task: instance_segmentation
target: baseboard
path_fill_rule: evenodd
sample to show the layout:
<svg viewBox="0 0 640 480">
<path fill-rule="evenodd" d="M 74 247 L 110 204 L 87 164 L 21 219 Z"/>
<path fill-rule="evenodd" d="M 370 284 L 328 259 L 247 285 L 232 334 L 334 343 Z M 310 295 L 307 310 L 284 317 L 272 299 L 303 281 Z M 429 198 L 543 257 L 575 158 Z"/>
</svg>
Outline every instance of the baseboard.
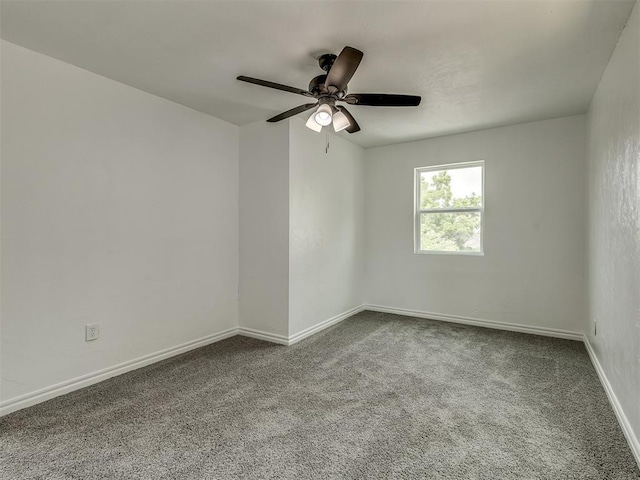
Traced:
<svg viewBox="0 0 640 480">
<path fill-rule="evenodd" d="M 24 395 L 0 402 L 0 417 L 10 413 L 45 401 L 56 397 L 97 383 L 112 377 L 117 376 L 185 352 L 211 344 L 238 334 L 237 326 L 207 336 L 172 347 L 103 369 L 68 380 Z"/>
<path fill-rule="evenodd" d="M 640 469 L 640 443 L 632 428 L 602 367 L 591 345 L 586 334 L 583 338 L 584 343 L 590 358 L 605 391 L 623 432 L 637 463 Z"/>
<path fill-rule="evenodd" d="M 538 335 L 547 336 L 558 338 L 582 341 L 584 337 L 582 333 L 550 328 L 524 325 L 501 322 L 467 317 L 463 317 L 437 313 L 413 310 L 401 308 L 376 305 L 366 304 L 364 310 L 401 315 L 442 321 L 483 327 Z"/>
<path fill-rule="evenodd" d="M 344 320 L 366 309 L 364 305 L 360 305 L 319 323 L 313 326 L 303 330 L 293 335 L 289 336 L 288 341 L 288 346 L 298 342 L 303 339 L 308 337 Z"/>
<path fill-rule="evenodd" d="M 349 310 L 288 337 L 243 327 L 233 327 L 218 333 L 210 335 L 125 362 L 11 399 L 0 402 L 0 417 L 19 410 L 128 372 L 194 349 L 202 347 L 239 334 L 245 336 L 283 345 L 291 345 L 358 313 L 365 310 L 409 316 L 491 328 L 567 339 L 583 341 L 591 360 L 637 463 L 640 469 L 640 443 L 628 420 L 586 335 L 568 331 L 491 321 L 466 317 L 461 317 L 378 305 L 364 304 Z"/>
<path fill-rule="evenodd" d="M 249 328 L 245 327 L 238 327 L 238 334 L 242 336 L 253 338 L 265 341 L 282 345 L 289 345 L 287 336 L 276 334 L 271 333 Z"/>
<path fill-rule="evenodd" d="M 360 305 L 321 322 L 313 326 L 303 330 L 295 334 L 288 336 L 281 335 L 244 327 L 239 327 L 238 334 L 244 336 L 258 339 L 286 346 L 292 345 L 341 321 L 365 310 L 365 305 Z"/>
</svg>

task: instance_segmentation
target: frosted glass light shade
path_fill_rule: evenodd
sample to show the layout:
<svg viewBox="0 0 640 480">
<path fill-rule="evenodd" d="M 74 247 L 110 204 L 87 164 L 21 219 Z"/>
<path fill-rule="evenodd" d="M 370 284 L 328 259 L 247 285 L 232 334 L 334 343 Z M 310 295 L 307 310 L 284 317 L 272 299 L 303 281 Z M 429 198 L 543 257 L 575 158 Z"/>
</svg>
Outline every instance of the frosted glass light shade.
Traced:
<svg viewBox="0 0 640 480">
<path fill-rule="evenodd" d="M 322 126 L 328 126 L 332 121 L 332 111 L 330 105 L 324 104 L 319 106 L 314 115 L 315 122 Z"/>
<path fill-rule="evenodd" d="M 333 115 L 333 124 L 335 132 L 341 131 L 350 126 L 350 122 L 347 116 L 340 111 Z"/>
<path fill-rule="evenodd" d="M 311 129 L 317 132 L 319 132 L 322 130 L 322 126 L 317 123 L 316 124 L 315 118 L 316 112 L 313 112 L 306 123 L 306 126 Z"/>
</svg>

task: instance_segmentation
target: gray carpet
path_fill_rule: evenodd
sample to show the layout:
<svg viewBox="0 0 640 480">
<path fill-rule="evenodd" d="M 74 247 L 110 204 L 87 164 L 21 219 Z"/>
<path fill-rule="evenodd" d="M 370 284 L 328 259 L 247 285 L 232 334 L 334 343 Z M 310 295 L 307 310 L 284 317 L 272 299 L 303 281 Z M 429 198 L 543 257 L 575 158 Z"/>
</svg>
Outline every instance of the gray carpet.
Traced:
<svg viewBox="0 0 640 480">
<path fill-rule="evenodd" d="M 61 397 L 0 419 L 0 478 L 95 479 L 230 479 L 341 479 L 408 478 L 453 479 L 639 479 L 640 474 L 582 343 L 370 312 L 364 312 L 289 348 L 237 336 Z"/>
</svg>

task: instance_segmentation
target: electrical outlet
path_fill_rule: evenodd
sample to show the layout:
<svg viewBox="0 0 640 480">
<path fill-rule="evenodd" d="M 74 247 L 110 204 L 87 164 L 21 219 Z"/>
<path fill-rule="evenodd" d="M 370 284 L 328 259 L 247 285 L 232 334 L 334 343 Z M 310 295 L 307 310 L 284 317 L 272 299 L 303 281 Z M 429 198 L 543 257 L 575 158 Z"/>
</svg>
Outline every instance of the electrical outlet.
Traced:
<svg viewBox="0 0 640 480">
<path fill-rule="evenodd" d="M 88 342 L 96 340 L 99 338 L 99 324 L 87 324 L 85 327 L 85 341 Z"/>
</svg>

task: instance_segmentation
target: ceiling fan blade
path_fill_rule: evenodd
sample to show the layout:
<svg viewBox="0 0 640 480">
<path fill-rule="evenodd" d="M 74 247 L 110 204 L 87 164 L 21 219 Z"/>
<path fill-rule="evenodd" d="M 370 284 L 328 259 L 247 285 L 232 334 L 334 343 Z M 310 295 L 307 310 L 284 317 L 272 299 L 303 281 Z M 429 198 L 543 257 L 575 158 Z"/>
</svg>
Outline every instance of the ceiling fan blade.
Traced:
<svg viewBox="0 0 640 480">
<path fill-rule="evenodd" d="M 282 113 L 267 120 L 267 122 L 277 122 L 303 112 L 307 110 L 317 106 L 317 103 L 310 103 L 312 104 L 307 104 L 299 106 L 287 111 Z"/>
<path fill-rule="evenodd" d="M 388 106 L 395 107 L 418 106 L 421 101 L 421 96 L 391 94 L 349 94 L 342 100 L 351 105 L 374 106 Z"/>
<path fill-rule="evenodd" d="M 358 124 L 354 118 L 346 108 L 342 106 L 337 106 L 337 107 L 348 119 L 350 123 L 350 124 L 345 130 L 349 133 L 355 133 L 361 130 Z"/>
<path fill-rule="evenodd" d="M 245 76 L 238 76 L 237 80 L 262 86 L 278 90 L 294 93 L 302 95 L 309 97 L 315 97 L 312 93 L 301 89 L 280 84 L 272 82 L 254 78 Z"/>
<path fill-rule="evenodd" d="M 325 85 L 328 89 L 331 86 L 337 88 L 337 91 L 344 91 L 346 88 L 348 83 L 358 67 L 363 57 L 363 52 L 351 47 L 346 46 L 335 60 L 328 73 L 325 81 Z"/>
</svg>

